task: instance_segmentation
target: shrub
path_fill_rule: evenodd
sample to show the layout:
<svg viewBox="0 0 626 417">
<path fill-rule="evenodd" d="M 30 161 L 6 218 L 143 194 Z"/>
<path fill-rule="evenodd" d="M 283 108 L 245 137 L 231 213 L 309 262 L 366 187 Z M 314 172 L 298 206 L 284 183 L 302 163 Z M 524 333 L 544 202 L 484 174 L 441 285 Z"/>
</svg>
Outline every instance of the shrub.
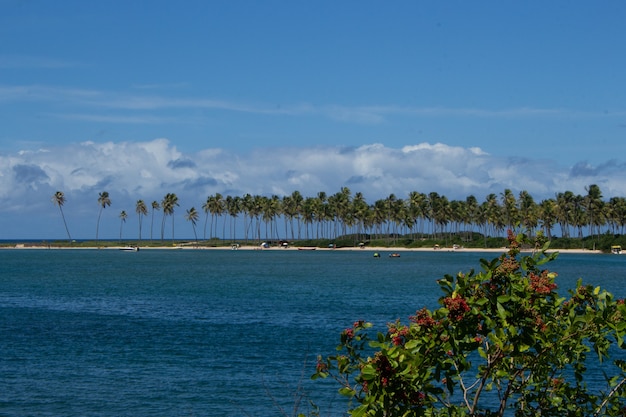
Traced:
<svg viewBox="0 0 626 417">
<path fill-rule="evenodd" d="M 519 257 L 521 244 L 533 244 L 525 236 L 509 234 L 509 252 L 491 261 L 481 260 L 483 271 L 447 275 L 438 282 L 443 293 L 435 310 L 421 309 L 405 323 L 399 321 L 389 324 L 386 332 L 372 337 L 372 324 L 360 320 L 341 333 L 337 354 L 326 358 L 319 357 L 314 379 L 332 377 L 340 384 L 340 392 L 354 399 L 349 414 L 353 416 L 517 416 L 625 416 L 626 362 L 618 359 L 603 364 L 610 356 L 624 348 L 626 305 L 606 291 L 578 282 L 565 298 L 556 293 L 555 273 L 541 268 L 556 257 L 557 253 L 546 254 L 547 243 L 530 255 Z M 605 373 L 606 385 L 586 384 L 585 377 L 590 370 L 601 368 Z"/>
</svg>

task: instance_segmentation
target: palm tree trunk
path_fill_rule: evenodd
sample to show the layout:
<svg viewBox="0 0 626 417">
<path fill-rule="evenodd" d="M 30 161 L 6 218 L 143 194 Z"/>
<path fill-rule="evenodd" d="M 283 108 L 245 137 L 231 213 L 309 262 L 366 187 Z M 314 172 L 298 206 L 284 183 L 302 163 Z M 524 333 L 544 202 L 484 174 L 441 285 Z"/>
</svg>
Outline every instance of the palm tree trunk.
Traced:
<svg viewBox="0 0 626 417">
<path fill-rule="evenodd" d="M 98 241 L 99 229 L 99 224 L 102 211 L 102 207 L 99 212 L 97 223 L 96 234 L 96 242 Z"/>
<path fill-rule="evenodd" d="M 64 224 L 68 237 L 69 242 L 71 243 L 72 240 L 70 234 L 63 211 L 61 205 L 59 205 L 59 207 L 62 217 Z"/>
</svg>

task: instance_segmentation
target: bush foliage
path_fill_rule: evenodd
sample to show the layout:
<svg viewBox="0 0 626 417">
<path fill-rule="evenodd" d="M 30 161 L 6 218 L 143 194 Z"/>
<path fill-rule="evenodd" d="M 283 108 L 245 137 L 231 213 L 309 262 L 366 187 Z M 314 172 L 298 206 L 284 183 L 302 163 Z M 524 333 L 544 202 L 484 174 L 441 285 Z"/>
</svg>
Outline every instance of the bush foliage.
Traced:
<svg viewBox="0 0 626 417">
<path fill-rule="evenodd" d="M 341 333 L 337 354 L 319 359 L 313 379 L 333 377 L 340 385 L 339 392 L 353 399 L 349 414 L 356 417 L 367 416 L 477 416 L 625 416 L 626 362 L 618 358 L 622 356 L 626 331 L 626 305 L 606 291 L 579 282 L 565 297 L 557 294 L 556 273 L 542 268 L 559 254 L 546 252 L 548 245 L 509 233 L 509 252 L 491 261 L 481 260 L 482 272 L 459 273 L 455 276 L 446 275 L 438 282 L 443 293 L 435 310 L 421 309 L 405 323 L 398 321 L 389 324 L 386 332 L 373 335 L 371 322 L 359 321 Z M 606 383 L 588 383 L 585 378 L 590 371 L 602 369 Z M 520 257 L 520 246 L 537 244 L 535 253 Z"/>
</svg>

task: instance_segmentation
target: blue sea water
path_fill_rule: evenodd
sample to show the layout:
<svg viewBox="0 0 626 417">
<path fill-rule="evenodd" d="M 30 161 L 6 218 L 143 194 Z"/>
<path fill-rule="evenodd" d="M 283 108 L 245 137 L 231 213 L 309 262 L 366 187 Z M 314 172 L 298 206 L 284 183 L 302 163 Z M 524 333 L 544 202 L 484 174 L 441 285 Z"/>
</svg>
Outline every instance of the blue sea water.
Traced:
<svg viewBox="0 0 626 417">
<path fill-rule="evenodd" d="M 309 399 L 319 405 L 322 416 L 336 416 L 345 414 L 346 401 L 336 393 L 337 386 L 327 381 L 310 381 L 317 355 L 333 354 L 340 332 L 358 319 L 371 321 L 381 328 L 397 318 L 405 320 L 422 306 L 435 307 L 440 294 L 435 280 L 446 274 L 480 268 L 479 258 L 492 259 L 496 254 L 463 252 L 406 252 L 399 258 L 374 258 L 368 251 L 256 251 L 146 250 L 135 252 L 108 250 L 0 250 L 0 416 L 291 416 L 308 410 Z M 560 290 L 573 287 L 578 278 L 603 287 L 620 297 L 625 297 L 626 256 L 562 254 L 549 268 L 557 271 Z"/>
</svg>

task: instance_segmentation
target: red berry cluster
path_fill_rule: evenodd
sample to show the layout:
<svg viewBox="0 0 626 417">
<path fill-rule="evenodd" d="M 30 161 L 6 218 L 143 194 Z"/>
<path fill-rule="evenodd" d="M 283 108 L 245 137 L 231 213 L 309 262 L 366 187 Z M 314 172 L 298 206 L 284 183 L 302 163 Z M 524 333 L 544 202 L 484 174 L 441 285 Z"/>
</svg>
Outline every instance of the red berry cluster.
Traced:
<svg viewBox="0 0 626 417">
<path fill-rule="evenodd" d="M 328 371 L 328 365 L 321 360 L 319 357 L 316 366 L 316 370 L 319 374 L 319 372 L 324 372 Z"/>
<path fill-rule="evenodd" d="M 553 282 L 553 278 L 549 277 L 548 271 L 544 271 L 539 275 L 532 273 L 529 274 L 530 282 L 530 286 L 533 291 L 540 294 L 548 294 L 552 291 L 557 288 L 557 285 Z"/>
<path fill-rule="evenodd" d="M 446 297 L 443 301 L 446 308 L 449 312 L 449 318 L 453 321 L 457 322 L 462 320 L 465 314 L 471 310 L 465 299 L 458 297 Z"/>
<path fill-rule="evenodd" d="M 421 327 L 426 328 L 430 328 L 434 327 L 437 323 L 432 317 L 430 313 L 426 308 L 422 308 L 421 310 L 417 311 L 415 315 L 409 317 L 409 320 L 414 323 Z"/>
</svg>

